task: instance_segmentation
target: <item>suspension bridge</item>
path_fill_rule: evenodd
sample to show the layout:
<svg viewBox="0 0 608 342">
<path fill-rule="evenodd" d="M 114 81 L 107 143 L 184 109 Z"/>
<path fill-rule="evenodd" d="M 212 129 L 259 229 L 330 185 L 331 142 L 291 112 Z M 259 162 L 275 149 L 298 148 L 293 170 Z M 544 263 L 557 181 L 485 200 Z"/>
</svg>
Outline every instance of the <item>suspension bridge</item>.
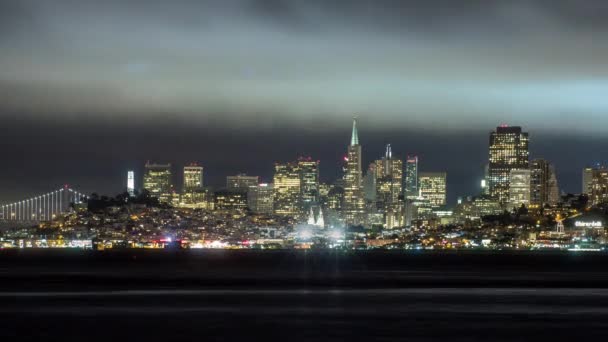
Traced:
<svg viewBox="0 0 608 342">
<path fill-rule="evenodd" d="M 63 188 L 16 202 L 0 206 L 0 221 L 32 222 L 49 221 L 54 219 L 59 215 L 68 211 L 72 204 L 79 204 L 84 203 L 88 200 L 88 196 L 66 185 Z"/>
</svg>

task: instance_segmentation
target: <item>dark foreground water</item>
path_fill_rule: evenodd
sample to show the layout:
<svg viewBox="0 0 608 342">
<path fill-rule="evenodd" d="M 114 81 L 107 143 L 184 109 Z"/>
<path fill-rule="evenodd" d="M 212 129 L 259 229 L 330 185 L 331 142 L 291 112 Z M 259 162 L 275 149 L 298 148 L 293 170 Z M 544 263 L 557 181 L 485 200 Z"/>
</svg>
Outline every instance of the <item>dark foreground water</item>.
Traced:
<svg viewBox="0 0 608 342">
<path fill-rule="evenodd" d="M 373 252 L 348 253 L 312 252 L 198 251 L 131 251 L 102 253 L 48 250 L 44 251 L 0 251 L 0 340 L 120 341 L 261 340 L 311 341 L 320 340 L 463 341 L 604 339 L 608 334 L 608 254 L 524 253 L 413 253 Z"/>
</svg>

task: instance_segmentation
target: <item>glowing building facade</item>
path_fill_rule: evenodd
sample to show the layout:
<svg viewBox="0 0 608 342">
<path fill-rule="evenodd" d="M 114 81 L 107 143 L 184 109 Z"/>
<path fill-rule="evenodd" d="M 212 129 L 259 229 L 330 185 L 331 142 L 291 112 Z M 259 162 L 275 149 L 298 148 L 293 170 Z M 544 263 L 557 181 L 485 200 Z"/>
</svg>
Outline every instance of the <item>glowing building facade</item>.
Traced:
<svg viewBox="0 0 608 342">
<path fill-rule="evenodd" d="M 361 160 L 362 152 L 358 136 L 357 124 L 356 119 L 353 122 L 351 138 L 351 142 L 347 150 L 346 162 L 344 178 L 344 208 L 343 210 L 344 220 L 347 225 L 361 225 L 365 223 L 365 203 L 362 182 L 362 177 Z"/>
<path fill-rule="evenodd" d="M 510 171 L 509 182 L 509 209 L 519 209 L 522 205 L 529 208 L 531 199 L 531 170 L 527 169 L 513 169 Z"/>
<path fill-rule="evenodd" d="M 127 191 L 130 197 L 131 196 L 135 196 L 135 178 L 134 171 L 128 171 L 127 174 Z"/>
<path fill-rule="evenodd" d="M 418 188 L 418 157 L 415 155 L 408 155 L 406 159 L 405 166 L 405 172 L 404 193 L 405 197 L 412 199 L 418 197 L 419 193 Z"/>
<path fill-rule="evenodd" d="M 529 142 L 528 133 L 522 131 L 521 127 L 500 126 L 496 128 L 496 131 L 490 134 L 489 151 L 488 186 L 490 195 L 501 203 L 506 204 L 509 200 L 509 190 L 510 172 L 514 169 L 528 169 L 529 165 Z"/>
<path fill-rule="evenodd" d="M 311 207 L 318 205 L 319 201 L 319 161 L 313 159 L 309 157 L 305 158 L 299 158 L 297 163 L 300 176 L 300 196 L 299 200 L 300 212 L 304 213 L 308 212 Z"/>
<path fill-rule="evenodd" d="M 274 185 L 274 212 L 279 215 L 283 215 L 295 217 L 301 215 L 299 201 L 301 189 L 301 180 L 299 167 L 297 163 L 293 162 L 289 162 L 287 163 L 276 163 L 275 166 L 273 181 Z"/>
<path fill-rule="evenodd" d="M 447 201 L 447 174 L 444 172 L 420 172 L 418 177 L 420 197 L 427 201 L 432 208 L 436 208 L 445 205 Z"/>
<path fill-rule="evenodd" d="M 171 164 L 156 164 L 147 162 L 145 166 L 145 172 L 143 182 L 143 188 L 149 192 L 151 196 L 158 198 L 160 202 L 167 203 L 171 201 L 172 197 Z"/>
<path fill-rule="evenodd" d="M 193 164 L 184 167 L 183 172 L 183 192 L 188 192 L 202 189 L 203 185 L 203 167 L 199 166 L 195 164 Z"/>
</svg>

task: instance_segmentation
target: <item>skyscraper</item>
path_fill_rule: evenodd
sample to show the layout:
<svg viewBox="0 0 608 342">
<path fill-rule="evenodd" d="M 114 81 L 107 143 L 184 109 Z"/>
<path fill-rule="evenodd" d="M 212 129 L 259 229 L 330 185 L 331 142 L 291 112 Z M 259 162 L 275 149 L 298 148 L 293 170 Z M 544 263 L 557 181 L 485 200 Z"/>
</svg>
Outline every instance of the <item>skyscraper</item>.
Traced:
<svg viewBox="0 0 608 342">
<path fill-rule="evenodd" d="M 135 180 L 134 171 L 128 171 L 127 174 L 127 191 L 129 194 L 129 196 L 134 196 L 135 194 Z"/>
<path fill-rule="evenodd" d="M 376 207 L 384 216 L 385 225 L 389 228 L 397 226 L 399 222 L 398 218 L 399 208 L 399 197 L 401 193 L 403 181 L 403 161 L 393 158 L 390 144 L 387 144 L 385 155 L 381 160 L 376 160 Z"/>
<path fill-rule="evenodd" d="M 198 164 L 193 164 L 184 167 L 183 174 L 183 192 L 189 192 L 202 189 L 203 185 L 203 167 L 196 165 Z"/>
<path fill-rule="evenodd" d="M 541 207 L 548 203 L 549 191 L 550 165 L 545 159 L 535 159 L 530 162 L 530 169 L 531 173 L 530 178 L 530 208 L 536 209 Z"/>
<path fill-rule="evenodd" d="M 363 178 L 362 183 L 364 194 L 365 200 L 368 202 L 376 203 L 376 162 L 370 164 L 367 171 L 365 176 Z"/>
<path fill-rule="evenodd" d="M 509 183 L 511 170 L 516 169 L 528 169 L 529 165 L 529 155 L 528 146 L 529 144 L 528 133 L 522 131 L 521 127 L 511 127 L 504 125 L 496 128 L 496 131 L 490 134 L 489 149 L 489 160 L 488 181 L 489 191 L 490 195 L 501 203 L 506 204 L 509 200 Z"/>
<path fill-rule="evenodd" d="M 582 176 L 582 189 L 581 193 L 590 195 L 592 191 L 593 173 L 594 168 L 590 167 L 587 167 L 583 169 Z"/>
<path fill-rule="evenodd" d="M 160 202 L 167 203 L 171 201 L 172 193 L 171 168 L 171 164 L 155 164 L 147 162 L 145 166 L 145 171 L 143 183 L 143 188 L 149 192 L 151 196 L 158 198 Z"/>
<path fill-rule="evenodd" d="M 274 184 L 274 210 L 276 214 L 296 217 L 300 215 L 301 213 L 299 209 L 299 201 L 301 189 L 301 182 L 300 171 L 297 163 L 293 162 L 287 163 L 276 163 L 275 167 L 273 180 Z"/>
<path fill-rule="evenodd" d="M 531 191 L 531 171 L 528 169 L 511 169 L 509 177 L 509 209 L 518 209 L 523 205 L 527 207 L 530 205 Z"/>
<path fill-rule="evenodd" d="M 362 152 L 359 142 L 356 119 L 354 118 L 351 136 L 351 142 L 347 149 L 347 153 L 344 180 L 345 185 L 344 190 L 344 220 L 347 225 L 360 225 L 365 223 L 365 204 L 362 186 L 362 179 L 361 158 Z"/>
<path fill-rule="evenodd" d="M 300 175 L 300 193 L 299 204 L 301 213 L 308 213 L 310 208 L 315 205 L 318 205 L 319 201 L 319 161 L 313 159 L 309 157 L 300 157 L 297 162 Z"/>
<path fill-rule="evenodd" d="M 418 157 L 415 155 L 408 155 L 406 160 L 405 173 L 405 180 L 404 193 L 406 198 L 415 198 L 419 195 L 418 190 Z"/>
<path fill-rule="evenodd" d="M 250 186 L 254 186 L 258 185 L 259 181 L 259 176 L 249 176 L 243 173 L 232 176 L 226 176 L 226 189 L 231 190 L 247 191 Z"/>
<path fill-rule="evenodd" d="M 274 194 L 273 185 L 264 183 L 254 186 L 250 186 L 247 194 L 247 198 L 248 206 L 251 211 L 255 213 L 262 214 L 272 214 L 274 209 Z"/>
<path fill-rule="evenodd" d="M 447 201 L 447 174 L 444 172 L 420 172 L 418 176 L 420 197 L 425 200 L 429 201 L 430 205 L 435 208 L 445 205 Z"/>
<path fill-rule="evenodd" d="M 592 174 L 591 189 L 590 200 L 591 204 L 596 205 L 608 203 L 608 169 L 604 167 L 598 167 L 593 169 Z"/>
</svg>

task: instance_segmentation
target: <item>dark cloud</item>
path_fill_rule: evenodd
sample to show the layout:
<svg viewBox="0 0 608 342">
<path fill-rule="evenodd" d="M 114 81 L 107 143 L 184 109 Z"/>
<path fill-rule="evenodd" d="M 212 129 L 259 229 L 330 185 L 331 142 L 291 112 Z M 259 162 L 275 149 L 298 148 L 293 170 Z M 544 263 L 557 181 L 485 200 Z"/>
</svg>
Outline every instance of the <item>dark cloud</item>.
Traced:
<svg viewBox="0 0 608 342">
<path fill-rule="evenodd" d="M 364 137 L 366 158 L 374 158 L 389 141 L 400 151 L 422 151 L 430 169 L 448 169 L 452 194 L 473 193 L 486 156 L 487 132 L 501 122 L 524 125 L 542 148 L 535 152 L 555 159 L 569 191 L 577 191 L 578 171 L 584 164 L 601 158 L 602 137 L 607 132 L 608 46 L 603 43 L 608 32 L 608 6 L 604 0 L 482 0 L 464 1 L 442 0 L 307 0 L 143 1 L 25 0 L 0 2 L 0 115 L 3 120 L 2 147 L 6 149 L 3 189 L 22 177 L 19 171 L 26 168 L 41 185 L 30 185 L 36 189 L 61 178 L 77 179 L 89 190 L 98 182 L 108 189 L 116 189 L 126 168 L 139 166 L 147 159 L 175 161 L 199 160 L 207 165 L 210 179 L 217 183 L 226 172 L 248 171 L 268 176 L 273 159 L 292 159 L 298 154 L 318 155 L 322 159 L 324 178 L 334 179 L 347 137 L 341 133 L 357 113 L 368 132 Z M 590 144 L 589 152 L 572 159 L 549 146 L 568 149 L 576 144 Z M 22 157 L 33 153 L 43 159 L 45 172 L 39 171 L 34 160 Z M 445 160 L 446 153 L 459 157 Z"/>
</svg>

